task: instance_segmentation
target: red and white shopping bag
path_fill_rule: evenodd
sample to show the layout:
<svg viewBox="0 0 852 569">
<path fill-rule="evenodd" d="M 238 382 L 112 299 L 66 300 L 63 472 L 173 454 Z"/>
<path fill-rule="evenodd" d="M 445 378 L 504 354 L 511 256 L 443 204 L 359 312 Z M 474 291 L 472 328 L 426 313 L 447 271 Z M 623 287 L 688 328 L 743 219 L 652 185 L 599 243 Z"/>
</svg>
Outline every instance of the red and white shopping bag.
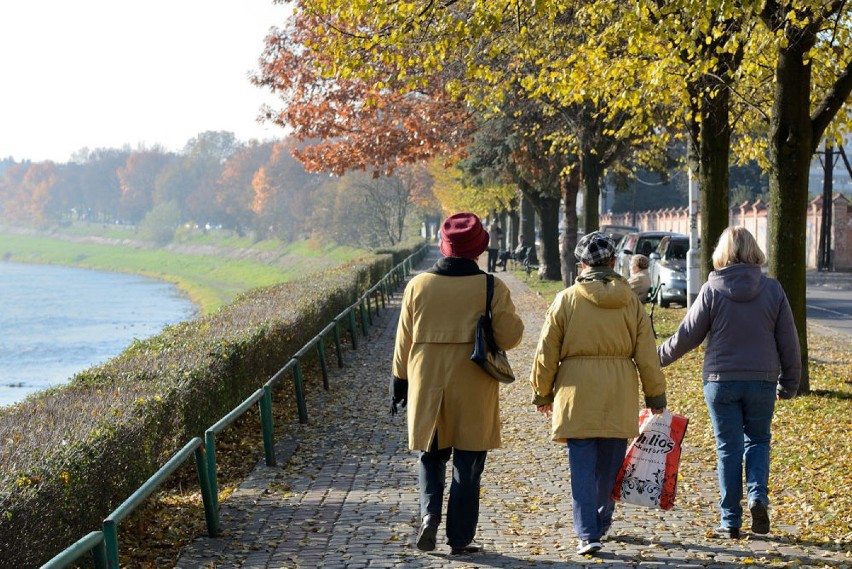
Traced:
<svg viewBox="0 0 852 569">
<path fill-rule="evenodd" d="M 668 510 L 672 508 L 674 504 L 682 441 L 688 424 L 688 418 L 671 413 L 667 410 L 660 414 L 654 415 L 650 409 L 643 409 L 639 416 L 639 434 L 629 446 L 623 463 L 616 480 L 612 495 L 612 499 L 637 505 Z"/>
</svg>

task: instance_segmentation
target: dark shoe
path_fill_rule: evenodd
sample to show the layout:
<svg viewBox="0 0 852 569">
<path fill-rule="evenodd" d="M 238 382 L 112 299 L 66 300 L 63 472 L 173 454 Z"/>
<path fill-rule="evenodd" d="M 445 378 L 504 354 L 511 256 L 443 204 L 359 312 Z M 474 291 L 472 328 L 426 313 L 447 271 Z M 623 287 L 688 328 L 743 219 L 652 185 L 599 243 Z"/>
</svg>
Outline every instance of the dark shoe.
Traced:
<svg viewBox="0 0 852 569">
<path fill-rule="evenodd" d="M 724 539 L 740 539 L 740 528 L 735 528 L 717 527 L 712 530 L 714 537 Z"/>
<path fill-rule="evenodd" d="M 769 533 L 770 527 L 770 523 L 767 506 L 763 503 L 759 501 L 754 501 L 749 505 L 752 521 L 751 532 L 757 534 L 765 534 Z"/>
<path fill-rule="evenodd" d="M 451 555 L 460 555 L 480 553 L 484 550 L 484 547 L 479 544 L 471 543 L 467 545 L 460 547 L 451 547 Z"/>
<path fill-rule="evenodd" d="M 422 551 L 433 551 L 436 547 L 436 540 L 439 522 L 435 517 L 431 515 L 425 516 L 418 532 L 416 544 L 417 548 Z"/>
<path fill-rule="evenodd" d="M 589 554 L 593 554 L 600 550 L 602 547 L 601 543 L 597 540 L 580 540 L 577 549 L 577 553 L 582 555 Z"/>
</svg>

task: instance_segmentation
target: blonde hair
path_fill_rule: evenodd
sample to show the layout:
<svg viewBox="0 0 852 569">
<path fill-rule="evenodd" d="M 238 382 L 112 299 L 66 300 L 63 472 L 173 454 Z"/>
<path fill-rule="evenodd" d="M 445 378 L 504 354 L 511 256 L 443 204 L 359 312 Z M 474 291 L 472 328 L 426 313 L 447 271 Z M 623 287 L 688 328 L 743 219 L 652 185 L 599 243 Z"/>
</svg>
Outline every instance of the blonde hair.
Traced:
<svg viewBox="0 0 852 569">
<path fill-rule="evenodd" d="M 713 267 L 718 270 L 731 265 L 742 263 L 747 264 L 763 265 L 766 261 L 765 255 L 750 232 L 742 227 L 728 227 L 721 234 L 717 245 L 712 255 Z"/>
<path fill-rule="evenodd" d="M 644 255 L 640 254 L 634 254 L 632 257 L 632 265 L 641 270 L 644 270 L 648 268 L 650 263 L 648 257 Z"/>
</svg>

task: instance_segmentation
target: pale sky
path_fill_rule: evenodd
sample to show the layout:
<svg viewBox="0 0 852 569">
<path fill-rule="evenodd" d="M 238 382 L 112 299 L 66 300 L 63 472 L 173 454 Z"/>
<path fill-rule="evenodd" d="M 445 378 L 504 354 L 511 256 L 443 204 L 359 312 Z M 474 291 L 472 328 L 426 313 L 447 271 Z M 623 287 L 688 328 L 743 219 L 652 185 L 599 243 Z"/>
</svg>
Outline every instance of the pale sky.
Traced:
<svg viewBox="0 0 852 569">
<path fill-rule="evenodd" d="M 256 70 L 266 34 L 271 26 L 283 26 L 291 7 L 272 4 L 272 0 L 150 0 L 132 3 L 121 0 L 6 0 L 0 10 L 0 158 L 65 161 L 78 149 L 112 148 L 160 145 L 167 150 L 180 151 L 188 140 L 205 131 L 231 131 L 239 140 L 281 138 L 286 134 L 281 128 L 255 122 L 262 103 L 272 101 L 267 93 L 249 83 L 247 76 Z"/>
</svg>

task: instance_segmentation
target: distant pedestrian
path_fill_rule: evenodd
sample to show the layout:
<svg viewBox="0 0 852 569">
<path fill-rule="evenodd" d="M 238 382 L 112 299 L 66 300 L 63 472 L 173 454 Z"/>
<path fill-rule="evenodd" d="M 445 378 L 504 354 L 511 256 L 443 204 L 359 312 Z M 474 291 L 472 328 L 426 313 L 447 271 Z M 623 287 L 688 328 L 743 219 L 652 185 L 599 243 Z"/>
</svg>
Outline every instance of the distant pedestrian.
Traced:
<svg viewBox="0 0 852 569">
<path fill-rule="evenodd" d="M 628 281 L 632 289 L 643 303 L 647 301 L 652 284 L 649 269 L 650 260 L 646 255 L 636 254 L 631 257 L 630 277 Z"/>
<path fill-rule="evenodd" d="M 641 381 L 646 406 L 660 414 L 666 406 L 666 385 L 655 351 L 655 342 L 649 317 L 624 277 L 614 271 L 615 244 L 610 236 L 599 231 L 584 235 L 574 251 L 583 269 L 573 285 L 559 293 L 547 311 L 534 359 L 530 379 L 538 412 L 552 416 L 552 440 L 566 443 L 570 473 L 574 531 L 579 540 L 577 551 L 581 554 L 594 553 L 602 548 L 601 541 L 611 526 L 615 505 L 611 493 L 626 453 L 628 439 L 638 436 L 639 386 Z"/>
<path fill-rule="evenodd" d="M 486 276 L 476 262 L 489 244 L 489 234 L 475 214 L 457 213 L 443 221 L 440 249 L 443 255 L 430 270 L 413 278 L 404 291 L 393 360 L 393 413 L 401 404 L 406 407 L 410 450 L 419 450 L 418 468 L 421 523 L 416 540 L 418 550 L 433 551 L 441 519 L 447 462 L 452 458 L 452 475 L 446 517 L 446 536 L 452 554 L 476 553 L 482 548 L 474 542 L 479 514 L 480 481 L 488 450 L 500 447 L 499 383 L 470 360 L 476 324 L 486 305 Z M 499 349 L 511 349 L 521 341 L 524 325 L 516 312 L 507 286 L 495 276 L 492 305 L 494 337 Z"/>
<path fill-rule="evenodd" d="M 784 291 L 778 282 L 763 275 L 761 269 L 765 256 L 750 233 L 742 227 L 729 227 L 723 231 L 712 257 L 714 268 L 675 334 L 657 349 L 660 361 L 665 367 L 706 341 L 703 368 L 703 391 L 716 438 L 717 466 L 720 494 L 721 523 L 717 533 L 724 537 L 739 538 L 742 523 L 743 465 L 744 460 L 748 505 L 751 516 L 751 532 L 765 535 L 770 529 L 768 507 L 771 424 L 776 399 L 791 399 L 798 389 L 801 373 L 800 345 L 791 309 Z"/>
<path fill-rule="evenodd" d="M 487 268 L 488 272 L 495 272 L 498 260 L 500 245 L 503 233 L 498 217 L 494 217 L 489 225 L 488 230 L 489 238 L 488 247 Z"/>
</svg>

